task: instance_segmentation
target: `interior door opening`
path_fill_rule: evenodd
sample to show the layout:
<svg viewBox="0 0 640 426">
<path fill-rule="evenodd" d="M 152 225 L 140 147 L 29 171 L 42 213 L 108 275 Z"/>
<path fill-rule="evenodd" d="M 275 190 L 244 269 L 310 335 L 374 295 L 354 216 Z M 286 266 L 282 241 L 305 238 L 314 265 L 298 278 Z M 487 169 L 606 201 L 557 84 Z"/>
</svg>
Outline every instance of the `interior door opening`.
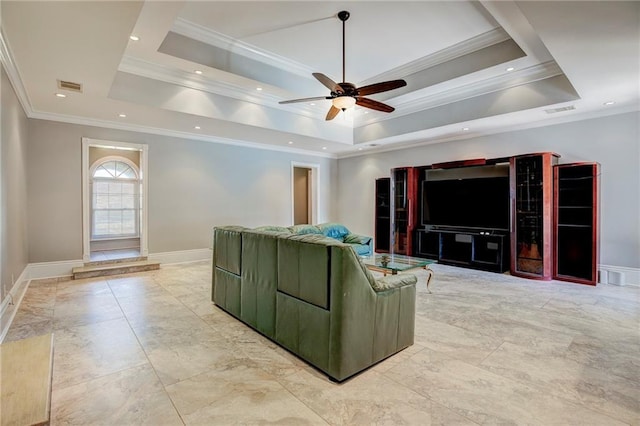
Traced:
<svg viewBox="0 0 640 426">
<path fill-rule="evenodd" d="M 300 167 L 294 167 L 294 225 L 303 224 L 310 224 L 312 220 L 311 216 L 310 193 L 311 173 L 311 169 Z"/>
<path fill-rule="evenodd" d="M 319 166 L 314 164 L 292 163 L 292 221 L 294 225 L 303 224 L 316 224 L 318 216 L 318 193 L 319 171 Z"/>
</svg>

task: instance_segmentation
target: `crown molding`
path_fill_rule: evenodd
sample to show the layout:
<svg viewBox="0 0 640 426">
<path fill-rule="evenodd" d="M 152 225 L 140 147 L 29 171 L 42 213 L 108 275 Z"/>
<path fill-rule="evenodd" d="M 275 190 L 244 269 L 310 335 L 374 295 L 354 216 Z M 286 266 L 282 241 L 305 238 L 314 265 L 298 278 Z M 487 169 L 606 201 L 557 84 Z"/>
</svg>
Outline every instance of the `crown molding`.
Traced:
<svg viewBox="0 0 640 426">
<path fill-rule="evenodd" d="M 136 132 L 185 139 L 243 147 L 262 150 L 284 152 L 309 156 L 335 159 L 338 155 L 329 153 L 322 153 L 296 148 L 281 146 L 263 144 L 228 138 L 224 138 L 216 136 L 208 136 L 186 132 L 135 124 L 113 122 L 113 121 L 66 115 L 60 114 L 34 111 L 30 118 L 73 124 Z"/>
<path fill-rule="evenodd" d="M 3 65 L 20 103 L 25 113 L 29 117 L 31 117 L 33 110 L 32 104 L 22 80 L 9 45 L 7 42 L 6 37 L 3 30 L 0 27 L 0 60 Z"/>
<path fill-rule="evenodd" d="M 402 78 L 455 59 L 493 45 L 510 39 L 509 35 L 500 27 L 494 29 L 431 54 L 395 68 L 371 77 L 360 83 L 360 86 L 376 83 L 376 82 Z"/>
<path fill-rule="evenodd" d="M 302 64 L 245 42 L 228 36 L 182 18 L 177 18 L 171 30 L 176 33 L 217 47 L 229 51 L 233 48 L 233 52 L 275 67 L 285 69 L 288 71 L 306 78 L 310 78 L 314 70 Z"/>
<path fill-rule="evenodd" d="M 270 94 L 267 89 L 259 93 L 254 89 L 217 80 L 212 80 L 192 73 L 156 63 L 125 55 L 117 70 L 124 72 L 189 88 L 256 104 L 262 106 L 278 109 L 316 119 L 324 119 L 325 113 L 309 107 L 306 103 L 296 104 L 282 104 L 277 103 L 283 98 Z"/>
</svg>

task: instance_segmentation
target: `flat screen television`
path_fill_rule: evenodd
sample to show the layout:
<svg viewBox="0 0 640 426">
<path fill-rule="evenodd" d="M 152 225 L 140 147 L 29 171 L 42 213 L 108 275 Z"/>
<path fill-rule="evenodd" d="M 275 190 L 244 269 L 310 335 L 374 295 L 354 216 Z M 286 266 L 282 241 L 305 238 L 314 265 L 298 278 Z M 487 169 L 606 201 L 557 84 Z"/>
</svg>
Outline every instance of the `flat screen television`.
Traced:
<svg viewBox="0 0 640 426">
<path fill-rule="evenodd" d="M 438 180 L 427 180 L 422 182 L 422 222 L 424 226 L 434 225 L 461 228 L 475 228 L 505 230 L 509 229 L 510 206 L 509 191 L 509 179 L 507 175 L 497 177 L 490 177 Z"/>
</svg>

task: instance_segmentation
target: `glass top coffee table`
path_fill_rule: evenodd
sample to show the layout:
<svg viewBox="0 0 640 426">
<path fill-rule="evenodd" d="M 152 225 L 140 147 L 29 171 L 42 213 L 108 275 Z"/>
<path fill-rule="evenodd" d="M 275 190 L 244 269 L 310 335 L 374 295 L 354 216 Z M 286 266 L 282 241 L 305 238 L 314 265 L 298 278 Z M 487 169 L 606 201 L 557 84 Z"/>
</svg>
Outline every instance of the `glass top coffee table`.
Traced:
<svg viewBox="0 0 640 426">
<path fill-rule="evenodd" d="M 427 283 L 426 283 L 428 292 L 431 293 L 430 287 L 430 283 L 433 273 L 430 267 L 430 265 L 438 262 L 436 260 L 413 257 L 396 254 L 388 254 L 376 253 L 372 255 L 360 257 L 365 265 L 366 265 L 368 269 L 383 273 L 385 275 L 390 274 L 395 275 L 399 272 L 407 271 L 413 269 L 420 268 L 424 269 L 428 272 Z"/>
</svg>

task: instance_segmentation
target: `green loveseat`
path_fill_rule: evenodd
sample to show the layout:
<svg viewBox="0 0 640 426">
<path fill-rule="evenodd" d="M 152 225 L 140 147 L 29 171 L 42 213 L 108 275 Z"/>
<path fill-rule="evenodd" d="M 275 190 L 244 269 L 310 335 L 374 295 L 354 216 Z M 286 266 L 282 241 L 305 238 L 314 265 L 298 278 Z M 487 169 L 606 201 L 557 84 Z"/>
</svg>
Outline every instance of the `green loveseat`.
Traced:
<svg viewBox="0 0 640 426">
<path fill-rule="evenodd" d="M 373 241 L 372 237 L 355 234 L 350 232 L 344 225 L 336 223 L 325 223 L 316 225 L 296 225 L 288 227 L 274 226 L 262 226 L 255 229 L 261 230 L 295 234 L 300 235 L 312 234 L 315 235 L 323 235 L 332 238 L 350 245 L 359 256 L 368 256 L 373 254 Z"/>
<path fill-rule="evenodd" d="M 291 233 L 257 230 L 239 227 L 217 227 L 214 231 L 212 298 L 216 305 L 324 372 L 333 380 L 341 381 L 414 343 L 416 277 L 412 275 L 392 275 L 376 280 L 362 263 L 350 245 L 322 235 L 296 235 Z"/>
</svg>

